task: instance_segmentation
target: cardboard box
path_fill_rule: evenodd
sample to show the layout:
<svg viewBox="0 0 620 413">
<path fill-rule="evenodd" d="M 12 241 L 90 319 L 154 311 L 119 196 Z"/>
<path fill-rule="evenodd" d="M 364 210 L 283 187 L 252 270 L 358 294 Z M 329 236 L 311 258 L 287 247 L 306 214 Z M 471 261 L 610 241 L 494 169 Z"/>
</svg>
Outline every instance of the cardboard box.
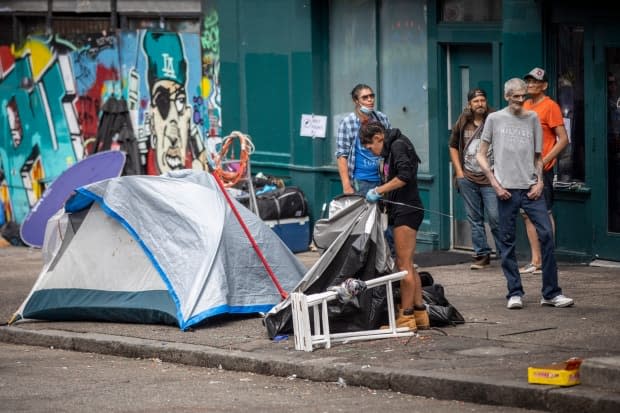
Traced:
<svg viewBox="0 0 620 413">
<path fill-rule="evenodd" d="M 561 386 L 572 386 L 580 383 L 579 368 L 581 363 L 581 359 L 570 359 L 564 362 L 551 364 L 542 366 L 534 366 L 528 367 L 528 383 L 535 384 L 543 384 Z"/>
<path fill-rule="evenodd" d="M 270 220 L 264 221 L 284 242 L 291 251 L 295 253 L 307 251 L 309 249 L 310 239 L 309 216 L 276 220 Z"/>
</svg>

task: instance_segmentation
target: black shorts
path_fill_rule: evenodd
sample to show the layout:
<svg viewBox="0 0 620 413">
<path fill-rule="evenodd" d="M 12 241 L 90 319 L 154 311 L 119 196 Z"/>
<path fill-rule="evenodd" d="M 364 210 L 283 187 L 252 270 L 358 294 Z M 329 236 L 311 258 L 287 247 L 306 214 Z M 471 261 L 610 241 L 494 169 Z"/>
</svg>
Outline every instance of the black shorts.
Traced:
<svg viewBox="0 0 620 413">
<path fill-rule="evenodd" d="M 395 228 L 399 226 L 405 225 L 417 231 L 421 225 L 424 217 L 424 210 L 416 210 L 406 214 L 399 214 L 393 217 L 390 217 L 389 222 Z"/>
</svg>

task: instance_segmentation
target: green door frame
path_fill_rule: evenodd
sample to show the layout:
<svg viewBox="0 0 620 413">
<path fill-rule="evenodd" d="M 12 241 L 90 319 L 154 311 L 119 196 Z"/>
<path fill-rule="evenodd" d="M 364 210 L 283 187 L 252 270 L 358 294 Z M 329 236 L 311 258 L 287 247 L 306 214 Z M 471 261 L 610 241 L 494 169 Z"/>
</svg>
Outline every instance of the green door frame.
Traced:
<svg viewBox="0 0 620 413">
<path fill-rule="evenodd" d="M 585 50 L 592 50 L 592 56 L 591 65 L 586 58 L 584 70 L 585 74 L 585 101 L 601 103 L 586 106 L 586 129 L 591 134 L 585 136 L 590 147 L 586 151 L 592 155 L 586 164 L 586 179 L 592 188 L 591 211 L 605 211 L 605 213 L 592 213 L 593 235 L 592 249 L 595 257 L 613 260 L 620 260 L 620 233 L 608 232 L 608 203 L 607 114 L 607 110 L 601 110 L 601 106 L 606 108 L 607 96 L 607 81 L 606 48 L 620 48 L 620 31 L 617 27 L 617 23 L 606 23 L 598 22 L 590 26 L 590 31 L 586 26 L 584 44 Z"/>
<path fill-rule="evenodd" d="M 484 43 L 476 44 L 451 43 L 444 45 L 449 52 L 449 70 L 450 74 L 446 90 L 450 97 L 450 110 L 446 117 L 449 123 L 444 126 L 449 130 L 462 113 L 465 102 L 463 100 L 466 96 L 469 89 L 476 87 L 483 88 L 487 93 L 487 98 L 490 106 L 496 107 L 499 102 L 495 102 L 495 90 L 498 86 L 493 80 L 493 51 L 492 44 Z M 452 228 L 451 243 L 454 248 L 471 248 L 471 228 L 466 219 L 466 214 L 462 198 L 460 196 L 452 184 L 451 201 Z M 445 133 L 446 144 L 448 139 Z"/>
<path fill-rule="evenodd" d="M 436 88 L 429 88 L 429 136 L 436 138 L 431 138 L 429 144 L 429 174 L 433 177 L 429 193 L 431 208 L 445 213 L 449 212 L 451 207 L 450 184 L 450 159 L 447 147 L 448 137 L 446 133 L 448 121 L 448 114 L 446 110 L 448 106 L 448 92 L 445 80 L 447 76 L 447 59 L 446 44 L 491 44 L 493 67 L 491 71 L 493 75 L 493 89 L 492 94 L 496 103 L 500 101 L 500 86 L 501 64 L 500 47 L 502 36 L 502 24 L 481 23 L 483 24 L 429 24 L 428 37 L 429 41 L 428 52 L 428 63 L 429 85 L 436 85 Z M 438 237 L 436 246 L 440 249 L 451 249 L 451 219 L 445 216 L 433 217 L 433 227 Z M 428 21 L 436 21 L 436 1 L 429 1 L 429 10 Z"/>
</svg>

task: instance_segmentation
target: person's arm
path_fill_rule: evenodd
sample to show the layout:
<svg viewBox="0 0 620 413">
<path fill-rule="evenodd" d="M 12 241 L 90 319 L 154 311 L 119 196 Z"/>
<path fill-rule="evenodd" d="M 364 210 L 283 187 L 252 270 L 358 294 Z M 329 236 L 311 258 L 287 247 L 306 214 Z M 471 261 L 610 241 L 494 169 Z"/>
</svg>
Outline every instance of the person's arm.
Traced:
<svg viewBox="0 0 620 413">
<path fill-rule="evenodd" d="M 406 185 L 406 182 L 401 180 L 401 179 L 396 176 L 389 181 L 381 185 L 376 187 L 375 189 L 378 194 L 382 196 L 389 192 L 393 191 L 402 187 Z"/>
<path fill-rule="evenodd" d="M 542 195 L 544 186 L 543 173 L 543 161 L 541 153 L 535 153 L 534 162 L 535 168 L 535 172 L 538 178 L 537 182 L 531 186 L 529 191 L 528 191 L 527 195 L 529 199 L 538 199 Z"/>
<path fill-rule="evenodd" d="M 342 185 L 344 194 L 351 194 L 355 192 L 350 178 L 348 164 L 348 159 L 354 139 L 349 138 L 352 134 L 350 128 L 347 124 L 346 118 L 341 121 L 338 129 L 336 142 L 337 150 L 335 155 L 336 157 L 338 170 Z"/>
<path fill-rule="evenodd" d="M 464 177 L 463 168 L 461 163 L 458 149 L 451 147 L 449 147 L 449 151 L 451 162 L 452 162 L 456 177 L 460 178 Z"/>
<path fill-rule="evenodd" d="M 558 138 L 556 143 L 551 150 L 542 160 L 543 162 L 543 166 L 554 160 L 569 143 L 567 132 L 563 124 L 552 129 Z"/>
<path fill-rule="evenodd" d="M 391 156 L 393 160 L 393 167 L 391 164 L 390 169 L 394 169 L 395 176 L 387 182 L 375 188 L 376 191 L 380 196 L 405 186 L 410 181 L 417 179 L 417 165 L 412 164 L 412 161 L 407 153 L 407 146 L 398 140 L 392 144 L 391 152 Z"/>
<path fill-rule="evenodd" d="M 454 170 L 456 178 L 460 178 L 464 177 L 463 167 L 461 161 L 461 155 L 459 149 L 461 147 L 461 143 L 462 131 L 464 128 L 466 122 L 463 112 L 457 120 L 453 126 L 451 132 L 448 144 L 449 148 L 449 153 L 450 157 Z"/>
<path fill-rule="evenodd" d="M 501 185 L 497 180 L 493 172 L 490 167 L 488 160 L 487 155 L 490 145 L 488 141 L 481 140 L 477 154 L 476 158 L 481 169 L 490 182 L 498 197 L 503 200 L 509 199 L 511 196 L 510 192 L 505 189 Z"/>
<path fill-rule="evenodd" d="M 355 191 L 350 180 L 348 170 L 348 158 L 344 156 L 337 157 L 337 162 L 338 170 L 342 184 L 344 194 L 353 194 Z"/>
</svg>

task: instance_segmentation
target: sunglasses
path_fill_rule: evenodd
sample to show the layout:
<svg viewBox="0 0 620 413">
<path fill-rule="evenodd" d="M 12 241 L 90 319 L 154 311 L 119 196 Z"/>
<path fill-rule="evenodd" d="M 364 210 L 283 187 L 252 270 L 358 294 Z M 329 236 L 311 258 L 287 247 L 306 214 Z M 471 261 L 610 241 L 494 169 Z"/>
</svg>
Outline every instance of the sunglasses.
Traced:
<svg viewBox="0 0 620 413">
<path fill-rule="evenodd" d="M 373 92 L 372 94 L 364 95 L 359 97 L 360 100 L 364 100 L 375 99 L 375 95 Z"/>
</svg>

